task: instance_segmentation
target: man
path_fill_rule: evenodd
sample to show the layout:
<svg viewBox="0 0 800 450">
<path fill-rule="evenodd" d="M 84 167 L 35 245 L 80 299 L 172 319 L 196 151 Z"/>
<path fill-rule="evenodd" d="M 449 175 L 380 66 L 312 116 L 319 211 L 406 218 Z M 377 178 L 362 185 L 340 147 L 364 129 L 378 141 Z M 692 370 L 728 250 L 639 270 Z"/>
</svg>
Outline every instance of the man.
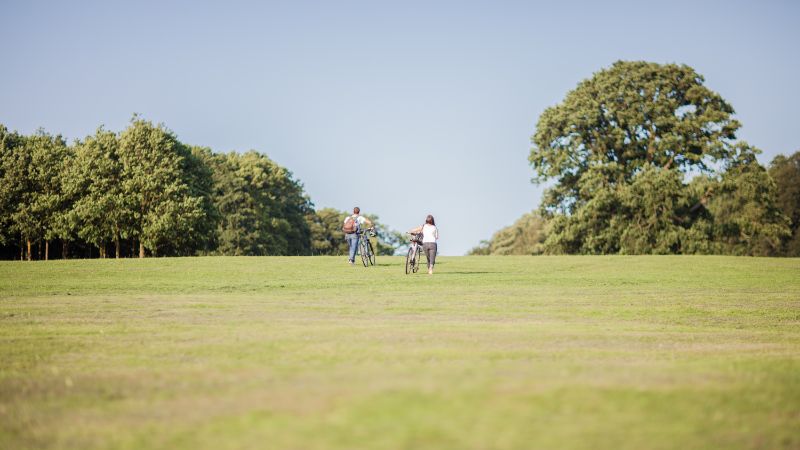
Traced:
<svg viewBox="0 0 800 450">
<path fill-rule="evenodd" d="M 361 229 L 361 226 L 365 224 L 369 227 L 373 226 L 371 221 L 365 217 L 360 215 L 360 207 L 354 207 L 352 215 L 345 217 L 342 230 L 345 234 L 345 238 L 349 245 L 349 263 L 354 266 L 355 262 L 355 256 L 358 246 L 360 237 L 358 233 Z"/>
</svg>

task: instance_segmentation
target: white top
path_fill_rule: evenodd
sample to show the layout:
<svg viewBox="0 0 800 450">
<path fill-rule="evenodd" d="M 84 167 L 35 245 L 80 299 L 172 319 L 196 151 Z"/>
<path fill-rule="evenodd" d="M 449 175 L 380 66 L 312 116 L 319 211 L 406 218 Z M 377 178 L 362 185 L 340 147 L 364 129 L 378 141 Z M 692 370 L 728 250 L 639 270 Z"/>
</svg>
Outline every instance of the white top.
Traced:
<svg viewBox="0 0 800 450">
<path fill-rule="evenodd" d="M 436 243 L 439 237 L 438 229 L 436 226 L 428 224 L 424 224 L 422 228 L 423 239 L 422 242 L 425 243 Z"/>
</svg>

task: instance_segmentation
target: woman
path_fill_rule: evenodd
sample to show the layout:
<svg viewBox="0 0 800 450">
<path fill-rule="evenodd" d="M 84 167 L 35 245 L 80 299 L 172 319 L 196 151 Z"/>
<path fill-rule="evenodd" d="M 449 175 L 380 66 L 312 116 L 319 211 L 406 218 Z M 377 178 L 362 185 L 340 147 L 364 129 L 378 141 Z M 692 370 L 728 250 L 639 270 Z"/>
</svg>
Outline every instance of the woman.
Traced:
<svg viewBox="0 0 800 450">
<path fill-rule="evenodd" d="M 435 224 L 435 221 L 432 215 L 428 215 L 426 219 L 425 224 L 420 227 L 415 228 L 409 231 L 415 234 L 422 233 L 423 237 L 422 241 L 423 245 L 423 250 L 426 256 L 428 263 L 428 274 L 432 276 L 437 250 L 437 243 L 439 236 L 438 229 Z"/>
</svg>

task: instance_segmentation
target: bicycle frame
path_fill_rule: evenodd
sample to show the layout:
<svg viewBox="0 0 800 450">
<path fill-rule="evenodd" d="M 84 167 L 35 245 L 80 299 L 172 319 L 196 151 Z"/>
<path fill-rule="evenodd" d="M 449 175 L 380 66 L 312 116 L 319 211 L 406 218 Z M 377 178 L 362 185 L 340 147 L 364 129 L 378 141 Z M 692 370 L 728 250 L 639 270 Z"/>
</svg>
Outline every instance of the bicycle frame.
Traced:
<svg viewBox="0 0 800 450">
<path fill-rule="evenodd" d="M 371 234 L 375 233 L 374 228 L 370 229 L 357 231 L 357 235 L 359 236 L 358 250 L 362 260 L 363 265 L 367 267 L 370 265 L 375 265 L 376 258 L 375 257 L 375 252 L 369 238 Z"/>
<path fill-rule="evenodd" d="M 414 236 L 411 240 L 407 254 L 406 259 L 406 263 L 405 268 L 406 274 L 415 273 L 419 270 L 420 261 L 421 257 L 422 244 L 419 240 L 419 236 Z M 413 235 L 413 233 L 408 233 Z"/>
</svg>

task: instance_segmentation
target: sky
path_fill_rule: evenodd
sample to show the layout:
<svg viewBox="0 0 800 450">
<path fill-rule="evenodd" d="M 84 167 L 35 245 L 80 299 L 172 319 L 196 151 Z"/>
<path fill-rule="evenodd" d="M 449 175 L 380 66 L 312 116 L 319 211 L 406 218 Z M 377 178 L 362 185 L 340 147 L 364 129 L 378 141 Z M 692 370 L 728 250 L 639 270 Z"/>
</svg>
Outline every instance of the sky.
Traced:
<svg viewBox="0 0 800 450">
<path fill-rule="evenodd" d="M 583 79 L 621 59 L 687 64 L 705 77 L 706 85 L 732 104 L 743 127 L 737 136 L 764 151 L 758 159 L 765 165 L 777 154 L 789 154 L 800 149 L 796 133 L 800 103 L 800 2 L 784 1 L 557 1 L 298 1 L 270 2 L 136 1 L 58 2 L 0 0 L 0 123 L 27 135 L 40 127 L 73 141 L 94 133 L 99 125 L 118 132 L 126 127 L 134 113 L 172 129 L 184 143 L 209 147 L 218 152 L 258 150 L 289 169 L 301 181 L 316 207 L 346 210 L 359 205 L 363 212 L 377 214 L 385 225 L 401 231 L 421 224 L 432 213 L 440 229 L 439 249 L 442 255 L 460 255 L 539 205 L 543 186 L 532 185 L 528 157 L 538 117 L 548 107 L 556 105 Z"/>
</svg>

